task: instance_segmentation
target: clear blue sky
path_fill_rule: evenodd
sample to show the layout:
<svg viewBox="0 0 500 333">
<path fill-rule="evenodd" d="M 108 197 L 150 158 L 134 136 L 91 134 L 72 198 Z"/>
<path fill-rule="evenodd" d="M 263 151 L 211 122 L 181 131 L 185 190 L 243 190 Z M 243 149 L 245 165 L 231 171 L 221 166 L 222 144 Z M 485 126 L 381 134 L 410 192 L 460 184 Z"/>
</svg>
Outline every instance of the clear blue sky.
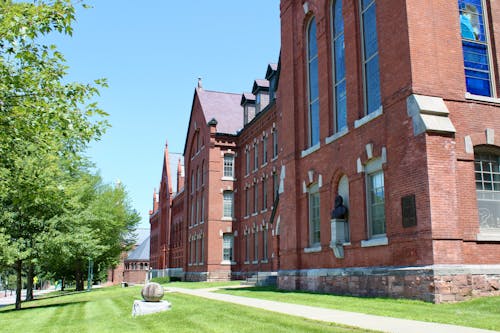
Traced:
<svg viewBox="0 0 500 333">
<path fill-rule="evenodd" d="M 185 137 L 194 90 L 198 77 L 202 77 L 204 89 L 239 93 L 251 90 L 254 79 L 263 78 L 268 64 L 278 60 L 280 45 L 279 0 L 221 0 L 213 1 L 191 0 L 174 1 L 158 0 L 133 1 L 103 0 L 86 0 L 93 8 L 87 10 L 79 8 L 72 38 L 56 38 L 56 44 L 66 57 L 71 81 L 90 82 L 98 78 L 107 78 L 110 87 L 101 91 L 101 95 L 97 100 L 102 108 L 110 114 L 109 120 L 112 126 L 100 141 L 92 145 L 88 153 L 106 182 L 113 182 L 120 178 L 129 193 L 133 206 L 142 216 L 141 227 L 149 227 L 148 212 L 152 207 L 152 190 L 159 185 L 161 174 L 163 149 L 167 139 L 170 152 L 183 152 Z"/>
</svg>

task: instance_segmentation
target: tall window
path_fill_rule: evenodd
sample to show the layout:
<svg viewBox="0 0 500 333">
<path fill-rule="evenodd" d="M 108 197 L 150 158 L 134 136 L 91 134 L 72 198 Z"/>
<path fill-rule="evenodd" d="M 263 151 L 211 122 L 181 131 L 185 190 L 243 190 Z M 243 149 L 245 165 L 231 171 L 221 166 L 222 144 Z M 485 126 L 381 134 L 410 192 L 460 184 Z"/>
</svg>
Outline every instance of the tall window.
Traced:
<svg viewBox="0 0 500 333">
<path fill-rule="evenodd" d="M 205 209 L 204 190 L 202 190 L 201 195 L 201 214 L 200 218 L 201 222 L 199 223 L 203 223 L 204 221 Z"/>
<path fill-rule="evenodd" d="M 262 183 L 262 209 L 264 210 L 266 209 L 268 204 L 267 201 L 267 182 L 268 184 L 267 178 L 263 178 Z"/>
<path fill-rule="evenodd" d="M 256 230 L 254 234 L 254 261 L 257 262 L 259 257 L 258 256 L 258 230 Z"/>
<path fill-rule="evenodd" d="M 278 195 L 279 185 L 278 176 L 277 172 L 274 172 L 273 175 L 273 200 L 277 200 L 276 199 Z"/>
<path fill-rule="evenodd" d="M 309 187 L 309 193 L 308 197 L 309 197 L 308 203 L 309 207 L 309 240 L 310 246 L 316 246 L 320 245 L 320 197 L 318 184 L 314 184 Z"/>
<path fill-rule="evenodd" d="M 190 225 L 194 225 L 195 223 L 195 201 L 193 200 L 191 200 L 191 214 Z"/>
<path fill-rule="evenodd" d="M 380 84 L 379 66 L 378 43 L 376 24 L 376 5 L 375 0 L 360 0 L 361 4 L 362 43 L 363 52 L 362 53 L 362 59 L 364 74 L 365 106 L 366 114 L 369 114 L 379 109 L 381 105 Z"/>
<path fill-rule="evenodd" d="M 249 216 L 250 212 L 250 202 L 249 189 L 247 186 L 245 189 L 245 216 Z"/>
<path fill-rule="evenodd" d="M 234 239 L 232 234 L 228 233 L 224 233 L 223 236 L 223 261 L 232 261 L 233 259 L 233 247 Z"/>
<path fill-rule="evenodd" d="M 200 219 L 200 203 L 198 195 L 196 198 L 196 213 L 195 213 L 196 215 L 195 224 L 199 224 L 198 223 Z"/>
<path fill-rule="evenodd" d="M 249 260 L 250 254 L 249 256 L 250 248 L 250 241 L 248 232 L 245 236 L 245 262 L 249 262 Z"/>
<path fill-rule="evenodd" d="M 368 216 L 369 234 L 370 238 L 381 236 L 385 236 L 386 232 L 385 207 L 384 175 L 382 169 L 367 175 L 368 199 L 367 197 L 368 207 Z"/>
<path fill-rule="evenodd" d="M 245 156 L 246 168 L 245 172 L 246 170 L 246 175 L 248 175 L 250 171 L 250 153 L 249 149 L 246 149 L 245 152 Z"/>
<path fill-rule="evenodd" d="M 332 11 L 331 15 L 333 19 L 332 26 L 332 47 L 334 76 L 334 88 L 335 110 L 335 129 L 337 132 L 346 128 L 347 124 L 346 88 L 345 69 L 345 54 L 344 31 L 344 23 L 342 13 L 342 0 L 336 0 L 332 6 Z"/>
<path fill-rule="evenodd" d="M 223 176 L 229 178 L 233 178 L 234 176 L 234 155 L 230 154 L 225 154 L 224 157 L 224 169 Z"/>
<path fill-rule="evenodd" d="M 312 18 L 308 27 L 307 51 L 308 67 L 308 81 L 309 113 L 308 117 L 309 127 L 309 146 L 313 146 L 319 142 L 319 92 L 318 69 L 318 55 L 316 33 L 316 25 L 315 18 Z"/>
<path fill-rule="evenodd" d="M 262 236 L 263 234 L 263 260 L 268 260 L 268 231 L 267 229 L 263 229 Z"/>
<path fill-rule="evenodd" d="M 267 133 L 263 138 L 263 144 L 262 142 L 263 147 L 262 148 L 263 154 L 263 158 L 262 162 L 263 164 L 267 163 L 268 159 L 267 154 L 267 144 L 268 139 L 267 138 Z"/>
<path fill-rule="evenodd" d="M 464 65 L 467 91 L 472 94 L 486 96 L 493 96 L 493 87 L 491 65 L 489 53 L 489 44 L 487 18 L 485 14 L 485 0 L 458 0 L 459 7 Z"/>
<path fill-rule="evenodd" d="M 195 175 L 193 170 L 191 173 L 191 193 L 192 195 L 195 191 Z"/>
<path fill-rule="evenodd" d="M 196 236 L 194 241 L 195 245 L 195 263 L 199 263 L 199 246 L 198 237 Z"/>
<path fill-rule="evenodd" d="M 205 181 L 204 166 L 204 162 L 203 160 L 201 167 L 201 184 L 204 185 Z"/>
<path fill-rule="evenodd" d="M 273 158 L 277 157 L 278 153 L 278 138 L 277 131 L 275 128 L 272 132 L 273 148 Z"/>
<path fill-rule="evenodd" d="M 223 217 L 228 218 L 232 218 L 233 216 L 233 192 L 231 191 L 224 191 L 223 194 Z"/>
<path fill-rule="evenodd" d="M 479 215 L 480 228 L 500 231 L 500 158 L 499 151 L 495 154 L 489 151 L 480 151 L 475 153 L 475 168 L 476 190 Z"/>
<path fill-rule="evenodd" d="M 257 170 L 259 166 L 258 157 L 258 143 L 255 143 L 254 148 L 254 170 Z"/>
<path fill-rule="evenodd" d="M 254 207 L 253 213 L 257 213 L 258 211 L 258 185 L 256 182 L 254 185 L 254 203 L 253 201 Z"/>
<path fill-rule="evenodd" d="M 198 189 L 201 185 L 201 172 L 199 167 L 197 167 L 197 185 L 196 185 Z"/>
<path fill-rule="evenodd" d="M 204 261 L 204 236 L 202 233 L 201 238 L 201 263 L 205 262 Z"/>
</svg>

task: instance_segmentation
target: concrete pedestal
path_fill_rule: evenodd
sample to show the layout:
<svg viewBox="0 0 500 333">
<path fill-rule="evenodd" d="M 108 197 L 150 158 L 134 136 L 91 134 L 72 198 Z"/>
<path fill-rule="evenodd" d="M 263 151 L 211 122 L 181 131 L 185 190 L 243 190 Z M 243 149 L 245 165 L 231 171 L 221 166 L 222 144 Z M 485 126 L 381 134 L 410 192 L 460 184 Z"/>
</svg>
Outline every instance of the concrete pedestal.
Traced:
<svg viewBox="0 0 500 333">
<path fill-rule="evenodd" d="M 167 301 L 152 302 L 148 302 L 141 300 L 135 300 L 133 306 L 132 312 L 132 316 L 137 316 L 155 313 L 170 310 L 171 308 L 171 303 Z"/>
</svg>

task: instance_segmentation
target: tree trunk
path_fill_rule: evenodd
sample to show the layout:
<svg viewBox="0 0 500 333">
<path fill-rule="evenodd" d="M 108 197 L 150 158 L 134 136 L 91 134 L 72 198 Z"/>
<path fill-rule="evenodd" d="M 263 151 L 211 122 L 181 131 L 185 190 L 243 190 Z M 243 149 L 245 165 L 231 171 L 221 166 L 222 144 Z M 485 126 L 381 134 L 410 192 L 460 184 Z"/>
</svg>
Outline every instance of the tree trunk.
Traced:
<svg viewBox="0 0 500 333">
<path fill-rule="evenodd" d="M 15 266 L 17 280 L 16 278 L 16 298 L 15 309 L 17 310 L 21 309 L 21 301 L 22 281 L 22 262 L 21 260 L 17 260 Z"/>
<path fill-rule="evenodd" d="M 30 262 L 28 265 L 27 280 L 27 288 L 25 301 L 30 301 L 34 299 L 33 294 L 33 287 L 34 271 L 34 267 L 33 263 Z"/>
<path fill-rule="evenodd" d="M 65 277 L 62 277 L 61 282 L 61 291 L 64 291 L 65 287 Z"/>
<path fill-rule="evenodd" d="M 84 290 L 83 275 L 82 277 L 81 267 L 76 268 L 75 277 L 76 291 L 82 291 Z"/>
</svg>

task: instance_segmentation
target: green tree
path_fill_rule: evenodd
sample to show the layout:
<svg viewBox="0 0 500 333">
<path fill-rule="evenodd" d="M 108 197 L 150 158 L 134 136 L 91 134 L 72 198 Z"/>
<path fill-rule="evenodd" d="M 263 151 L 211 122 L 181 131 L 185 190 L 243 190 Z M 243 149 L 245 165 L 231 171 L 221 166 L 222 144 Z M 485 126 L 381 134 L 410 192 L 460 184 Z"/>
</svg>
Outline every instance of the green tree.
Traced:
<svg viewBox="0 0 500 333">
<path fill-rule="evenodd" d="M 73 22 L 75 18 L 75 9 L 69 0 L 37 1 L 29 3 L 0 0 L 0 208 L 0 234 L 11 250 L 8 256 L 3 254 L 5 261 L 13 262 L 17 276 L 17 289 L 16 310 L 21 307 L 20 293 L 23 264 L 33 265 L 40 236 L 50 231 L 50 220 L 59 215 L 64 201 L 64 186 L 69 176 L 85 162 L 81 154 L 89 142 L 100 137 L 107 125 L 102 118 L 105 114 L 92 100 L 98 93 L 98 87 L 107 85 L 104 80 L 96 80 L 94 84 L 64 83 L 67 68 L 64 57 L 54 45 L 47 45 L 41 42 L 48 34 L 55 32 L 71 35 Z M 28 285 L 32 284 L 32 275 L 28 280 Z"/>
</svg>

